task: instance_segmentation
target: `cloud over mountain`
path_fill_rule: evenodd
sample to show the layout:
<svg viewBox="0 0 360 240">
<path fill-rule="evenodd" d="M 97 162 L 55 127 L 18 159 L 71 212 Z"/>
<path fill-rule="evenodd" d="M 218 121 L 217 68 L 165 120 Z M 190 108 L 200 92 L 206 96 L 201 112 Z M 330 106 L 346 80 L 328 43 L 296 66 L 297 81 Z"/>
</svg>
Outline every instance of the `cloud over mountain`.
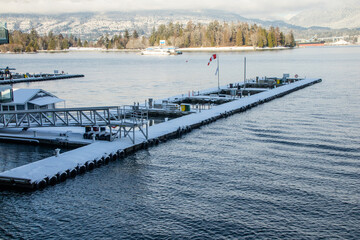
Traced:
<svg viewBox="0 0 360 240">
<path fill-rule="evenodd" d="M 305 27 L 317 26 L 335 28 L 335 29 L 344 28 L 360 28 L 360 6 L 355 6 L 353 7 L 347 7 L 327 9 L 314 9 L 304 12 L 302 12 L 293 17 L 288 21 L 289 23 Z"/>
<path fill-rule="evenodd" d="M 339 6 L 351 6 L 357 3 L 358 5 L 358 0 L 344 0 L 340 1 L 318 0 L 304 0 L 300 1 L 278 0 L 269 1 L 265 0 L 199 0 L 195 1 L 191 0 L 154 0 L 150 1 L 146 0 L 109 0 L 105 1 L 99 0 L 10 0 L 0 0 L 0 13 L 25 13 L 46 14 L 80 12 L 132 11 L 145 10 L 162 10 L 166 9 L 181 10 L 198 10 L 209 9 L 230 11 L 241 15 L 248 18 L 271 19 L 277 19 L 296 14 L 303 11 L 308 11 L 314 8 L 335 8 Z"/>
</svg>

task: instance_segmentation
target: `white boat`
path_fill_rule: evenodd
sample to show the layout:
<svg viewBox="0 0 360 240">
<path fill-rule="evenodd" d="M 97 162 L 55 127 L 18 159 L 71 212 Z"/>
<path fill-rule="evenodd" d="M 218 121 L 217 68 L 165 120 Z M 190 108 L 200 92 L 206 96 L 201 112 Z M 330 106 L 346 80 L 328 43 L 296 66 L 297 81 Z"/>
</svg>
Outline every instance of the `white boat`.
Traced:
<svg viewBox="0 0 360 240">
<path fill-rule="evenodd" d="M 144 55 L 178 55 L 183 53 L 177 49 L 176 47 L 168 46 L 166 47 L 150 47 L 145 49 L 141 54 Z"/>
<path fill-rule="evenodd" d="M 170 52 L 168 48 L 152 47 L 148 47 L 150 48 L 147 48 L 143 51 L 140 53 L 143 55 L 170 55 Z"/>
</svg>

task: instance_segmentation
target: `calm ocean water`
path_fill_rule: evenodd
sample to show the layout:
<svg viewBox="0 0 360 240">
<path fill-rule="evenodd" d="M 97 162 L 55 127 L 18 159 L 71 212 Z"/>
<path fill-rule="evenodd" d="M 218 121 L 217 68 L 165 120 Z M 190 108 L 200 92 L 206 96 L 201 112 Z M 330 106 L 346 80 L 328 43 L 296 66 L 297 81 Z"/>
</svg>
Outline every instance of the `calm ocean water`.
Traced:
<svg viewBox="0 0 360 240">
<path fill-rule="evenodd" d="M 264 76 L 281 76 L 284 72 L 301 76 L 322 78 L 323 82 L 259 106 L 244 113 L 234 115 L 193 131 L 185 136 L 146 150 L 55 186 L 31 193 L 0 192 L 0 239 L 281 239 L 360 239 L 360 106 L 360 47 L 321 47 L 278 51 L 269 51 L 249 53 L 220 53 L 221 84 L 243 80 L 243 57 L 247 56 L 247 77 Z M 85 78 L 15 85 L 20 88 L 42 88 L 66 100 L 66 107 L 130 104 L 134 102 L 141 102 L 150 97 L 159 98 L 216 86 L 215 65 L 207 66 L 210 53 L 186 53 L 181 56 L 167 57 L 147 57 L 134 54 L 114 53 L 68 53 L 64 54 L 0 55 L 0 66 L 13 66 L 20 72 L 51 72 L 55 69 L 71 73 L 84 73 Z M 45 157 L 51 149 L 1 143 L 0 148 L 1 169 L 6 169 Z"/>
</svg>

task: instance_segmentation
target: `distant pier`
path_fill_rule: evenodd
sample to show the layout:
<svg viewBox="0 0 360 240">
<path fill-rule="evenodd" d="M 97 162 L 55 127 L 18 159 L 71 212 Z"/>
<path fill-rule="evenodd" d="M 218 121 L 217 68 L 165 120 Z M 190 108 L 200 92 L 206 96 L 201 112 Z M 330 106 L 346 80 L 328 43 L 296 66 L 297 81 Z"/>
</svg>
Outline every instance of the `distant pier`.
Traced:
<svg viewBox="0 0 360 240">
<path fill-rule="evenodd" d="M 82 74 L 39 74 L 34 76 L 23 78 L 17 78 L 1 80 L 0 78 L 0 85 L 6 85 L 19 83 L 30 82 L 47 81 L 56 80 L 73 78 L 77 78 L 84 77 L 84 75 Z"/>
<path fill-rule="evenodd" d="M 216 88 L 204 91 L 198 92 L 198 94 L 188 94 L 171 97 L 166 100 L 170 103 L 189 101 L 193 101 L 197 104 L 204 104 L 205 98 L 216 101 L 220 99 L 228 99 L 225 101 L 221 101 L 207 109 L 198 109 L 190 114 L 157 124 L 149 127 L 145 135 L 141 128 L 137 131 L 133 131 L 133 135 L 129 135 L 130 129 L 127 133 L 128 137 L 118 138 L 112 141 L 88 141 L 88 145 L 63 153 L 58 153 L 54 156 L 22 166 L 0 173 L 0 187 L 21 190 L 33 190 L 42 189 L 49 185 L 52 186 L 64 181 L 68 178 L 73 178 L 80 174 L 90 171 L 97 167 L 104 165 L 133 153 L 138 150 L 150 147 L 166 141 L 172 138 L 177 138 L 192 131 L 192 130 L 208 124 L 222 118 L 226 118 L 236 113 L 240 113 L 258 105 L 283 96 L 290 93 L 322 81 L 321 79 L 299 79 L 288 79 L 280 85 L 265 89 L 249 89 L 249 91 L 244 91 L 246 86 L 240 83 L 234 84 L 221 88 L 222 92 L 215 96 Z M 227 91 L 233 95 L 226 95 Z M 226 94 L 222 97 L 223 92 Z M 196 100 L 201 100 L 200 103 Z"/>
</svg>

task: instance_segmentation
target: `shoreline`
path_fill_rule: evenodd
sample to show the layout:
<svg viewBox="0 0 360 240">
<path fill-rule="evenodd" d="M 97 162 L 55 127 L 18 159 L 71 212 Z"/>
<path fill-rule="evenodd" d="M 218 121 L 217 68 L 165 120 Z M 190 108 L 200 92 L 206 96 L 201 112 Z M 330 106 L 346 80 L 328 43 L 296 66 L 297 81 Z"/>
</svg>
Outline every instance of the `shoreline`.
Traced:
<svg viewBox="0 0 360 240">
<path fill-rule="evenodd" d="M 179 48 L 178 50 L 185 52 L 228 52 L 247 51 L 255 51 L 274 50 L 284 50 L 291 49 L 293 48 L 287 47 L 277 47 L 271 48 L 265 47 L 267 48 L 262 48 L 250 46 L 245 46 L 239 47 L 236 46 L 232 47 L 208 47 L 188 48 Z"/>
<path fill-rule="evenodd" d="M 206 47 L 184 48 L 178 48 L 177 50 L 184 52 L 231 52 L 254 51 L 267 51 L 286 50 L 299 48 L 303 48 L 304 46 L 298 47 L 300 46 L 290 47 L 276 47 L 270 48 L 268 47 L 262 48 L 250 46 L 242 46 L 240 47 L 234 46 L 232 47 Z M 65 50 L 39 50 L 36 52 L 0 52 L 0 54 L 26 54 L 49 53 L 60 53 L 81 52 L 111 52 L 134 53 L 139 53 L 145 49 L 108 49 L 88 47 L 73 47 Z M 341 47 L 356 46 L 360 45 L 326 45 L 323 47 Z"/>
<path fill-rule="evenodd" d="M 250 51 L 254 51 L 275 50 L 282 50 L 293 49 L 289 47 L 259 48 L 260 47 L 247 46 L 239 47 L 233 46 L 235 47 L 208 47 L 186 48 L 179 48 L 177 49 L 183 52 L 227 52 Z M 0 53 L 1 54 L 26 54 L 49 53 L 60 53 L 81 52 L 114 52 L 133 53 L 137 53 L 142 51 L 144 49 L 108 49 L 98 48 L 88 47 L 90 48 L 84 47 L 75 47 L 64 50 L 39 50 L 36 52 L 10 52 Z"/>
</svg>

